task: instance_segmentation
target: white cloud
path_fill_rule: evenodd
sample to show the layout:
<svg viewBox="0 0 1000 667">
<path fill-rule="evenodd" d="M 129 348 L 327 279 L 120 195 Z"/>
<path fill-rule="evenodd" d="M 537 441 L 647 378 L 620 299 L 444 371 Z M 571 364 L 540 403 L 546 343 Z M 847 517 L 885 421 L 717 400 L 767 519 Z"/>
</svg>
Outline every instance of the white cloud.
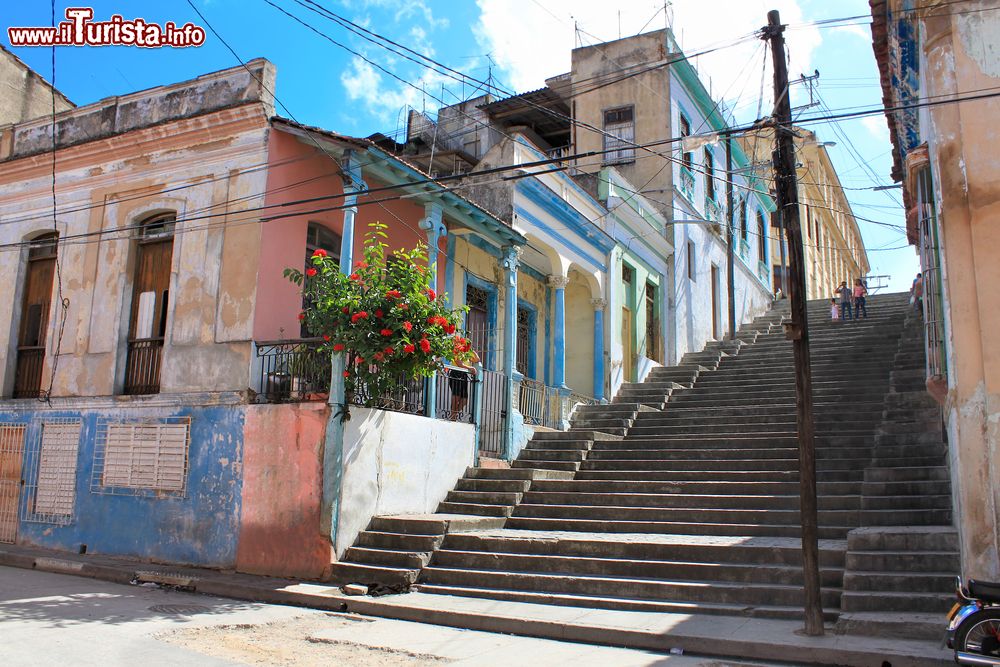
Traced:
<svg viewBox="0 0 1000 667">
<path fill-rule="evenodd" d="M 864 25 L 858 24 L 850 24 L 833 27 L 830 32 L 833 34 L 841 34 L 854 36 L 860 38 L 866 42 L 871 42 L 872 38 L 871 30 L 866 22 Z"/>
<path fill-rule="evenodd" d="M 421 109 L 425 100 L 423 91 L 436 91 L 442 82 L 452 82 L 439 73 L 427 70 L 423 76 L 405 83 L 387 75 L 359 57 L 353 57 L 350 66 L 341 74 L 340 79 L 351 102 L 361 102 L 368 112 L 377 117 L 385 128 L 390 124 L 397 129 L 406 119 L 403 114 L 408 107 Z M 434 102 L 428 98 L 427 103 Z"/>
<path fill-rule="evenodd" d="M 886 117 L 882 114 L 868 116 L 861 119 L 862 124 L 874 138 L 880 141 L 888 143 L 890 140 Z"/>
<path fill-rule="evenodd" d="M 577 25 L 583 45 L 594 44 L 664 27 L 663 3 L 637 0 L 619 5 L 595 0 L 547 0 L 529 3 L 506 0 L 477 0 L 481 13 L 480 21 L 474 28 L 475 33 L 518 92 L 540 88 L 546 78 L 569 71 Z M 716 98 L 723 96 L 732 104 L 742 92 L 740 105 L 752 120 L 755 113 L 764 59 L 763 42 L 750 34 L 767 23 L 767 10 L 777 8 L 785 25 L 803 22 L 803 13 L 798 0 L 744 0 L 726 3 L 724 11 L 701 0 L 675 0 L 672 4 L 674 33 L 686 53 L 691 54 L 706 48 L 730 43 L 741 37 L 749 37 L 744 43 L 693 59 L 707 87 L 709 83 Z M 822 41 L 819 30 L 813 27 L 786 30 L 790 58 L 789 73 L 794 80 L 800 72 L 812 73 L 812 54 Z M 769 73 L 764 79 L 764 97 L 772 97 Z"/>
</svg>

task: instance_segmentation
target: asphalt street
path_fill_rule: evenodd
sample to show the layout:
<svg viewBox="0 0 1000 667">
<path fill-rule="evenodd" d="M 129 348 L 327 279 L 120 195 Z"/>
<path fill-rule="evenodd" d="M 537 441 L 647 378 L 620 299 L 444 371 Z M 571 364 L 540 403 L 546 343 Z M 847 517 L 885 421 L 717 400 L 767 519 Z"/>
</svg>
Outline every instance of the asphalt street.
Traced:
<svg viewBox="0 0 1000 667">
<path fill-rule="evenodd" d="M 287 665 L 301 667 L 340 664 L 362 667 L 406 665 L 456 665 L 469 666 L 552 665 L 638 667 L 665 665 L 672 667 L 715 667 L 751 664 L 478 632 L 396 620 L 326 612 L 276 605 L 249 603 L 165 589 L 150 585 L 131 586 L 60 574 L 0 567 L 0 663 L 7 667 L 47 665 L 155 667 L 161 665 L 221 666 L 242 665 Z"/>
</svg>

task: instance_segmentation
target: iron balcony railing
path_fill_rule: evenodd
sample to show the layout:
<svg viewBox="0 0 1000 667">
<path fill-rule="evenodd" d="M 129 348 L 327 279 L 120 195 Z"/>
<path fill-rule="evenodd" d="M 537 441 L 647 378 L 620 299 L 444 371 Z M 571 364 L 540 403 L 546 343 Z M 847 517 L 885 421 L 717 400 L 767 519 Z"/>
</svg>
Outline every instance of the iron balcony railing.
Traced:
<svg viewBox="0 0 1000 667">
<path fill-rule="evenodd" d="M 258 394 L 265 402 L 272 403 L 301 401 L 328 392 L 331 372 L 331 361 L 329 353 L 325 353 L 320 350 L 323 341 L 318 338 L 275 341 L 262 341 L 257 343 L 257 388 Z"/>
<path fill-rule="evenodd" d="M 695 179 L 693 171 L 689 168 L 682 165 L 680 168 L 679 188 L 681 192 L 688 200 L 692 202 L 694 201 L 695 186 Z"/>
<path fill-rule="evenodd" d="M 129 395 L 154 394 L 158 393 L 160 388 L 160 376 L 162 356 L 162 350 L 164 342 L 163 338 L 128 340 L 125 376 L 123 393 Z"/>
<path fill-rule="evenodd" d="M 41 390 L 41 380 L 45 348 L 40 346 L 38 347 L 22 347 L 17 350 L 17 356 L 13 394 L 13 398 L 39 398 Z"/>
</svg>

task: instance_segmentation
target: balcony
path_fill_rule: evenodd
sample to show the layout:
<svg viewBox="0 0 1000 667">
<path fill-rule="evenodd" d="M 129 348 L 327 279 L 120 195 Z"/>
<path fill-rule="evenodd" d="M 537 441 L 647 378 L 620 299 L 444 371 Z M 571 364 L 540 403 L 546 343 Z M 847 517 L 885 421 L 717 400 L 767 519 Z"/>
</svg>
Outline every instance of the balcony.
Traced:
<svg viewBox="0 0 1000 667">
<path fill-rule="evenodd" d="M 689 168 L 682 165 L 680 168 L 680 177 L 679 188 L 682 195 L 690 201 L 694 203 L 695 189 L 695 179 L 693 171 Z"/>
<path fill-rule="evenodd" d="M 160 338 L 150 338 L 146 339 L 128 340 L 125 377 L 123 393 L 127 395 L 140 395 L 155 394 L 159 392 L 160 381 L 161 357 L 164 340 Z"/>
<path fill-rule="evenodd" d="M 710 227 L 713 231 L 721 236 L 724 235 L 725 214 L 722 205 L 714 199 L 706 196 L 705 203 L 705 216 L 707 220 L 713 223 Z"/>
</svg>

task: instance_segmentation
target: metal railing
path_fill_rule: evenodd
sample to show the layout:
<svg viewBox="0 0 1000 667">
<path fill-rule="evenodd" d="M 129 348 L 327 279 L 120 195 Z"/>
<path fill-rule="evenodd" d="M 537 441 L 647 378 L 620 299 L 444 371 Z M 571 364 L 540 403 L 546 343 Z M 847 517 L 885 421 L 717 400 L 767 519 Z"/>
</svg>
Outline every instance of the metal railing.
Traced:
<svg viewBox="0 0 1000 667">
<path fill-rule="evenodd" d="M 483 370 L 480 384 L 481 396 L 481 416 L 478 448 L 480 454 L 495 458 L 499 458 L 503 453 L 504 427 L 508 406 L 508 378 L 503 372 Z"/>
<path fill-rule="evenodd" d="M 426 400 L 425 395 L 426 382 L 424 378 L 411 378 L 404 376 L 400 376 L 396 383 L 394 390 L 375 397 L 371 396 L 364 385 L 359 384 L 349 398 L 351 404 L 359 406 L 366 406 L 396 412 L 420 415 L 425 413 Z"/>
<path fill-rule="evenodd" d="M 681 165 L 680 172 L 680 191 L 688 200 L 693 202 L 695 190 L 695 179 L 693 171 L 689 168 Z"/>
<path fill-rule="evenodd" d="M 164 343 L 163 338 L 128 340 L 125 376 L 123 393 L 129 395 L 154 394 L 159 392 L 162 348 Z"/>
<path fill-rule="evenodd" d="M 274 341 L 262 341 L 257 343 L 256 389 L 265 402 L 273 403 L 303 401 L 328 392 L 331 373 L 331 359 L 329 354 L 321 351 L 322 340 L 317 338 L 309 339 Z"/>
<path fill-rule="evenodd" d="M 467 423 L 474 423 L 473 407 L 475 403 L 475 393 L 477 389 L 477 379 L 469 371 L 462 369 L 449 367 L 435 376 L 436 392 L 435 414 L 437 418 L 442 419 Z"/>
<path fill-rule="evenodd" d="M 41 390 L 41 380 L 44 358 L 45 348 L 40 346 L 31 348 L 18 348 L 13 393 L 12 398 L 38 398 Z"/>
</svg>

